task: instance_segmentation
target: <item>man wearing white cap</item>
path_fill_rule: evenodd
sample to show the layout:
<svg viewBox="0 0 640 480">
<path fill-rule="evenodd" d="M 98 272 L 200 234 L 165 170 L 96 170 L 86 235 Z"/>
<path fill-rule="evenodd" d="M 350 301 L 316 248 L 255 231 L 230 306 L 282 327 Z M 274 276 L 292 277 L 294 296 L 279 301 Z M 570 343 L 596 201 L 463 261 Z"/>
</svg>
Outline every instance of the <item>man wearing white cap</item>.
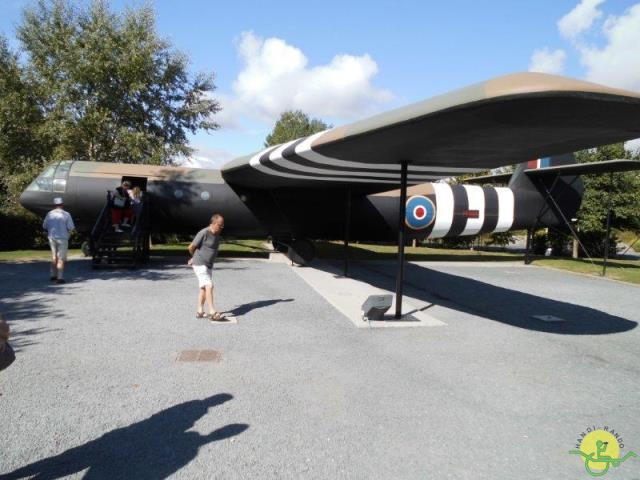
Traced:
<svg viewBox="0 0 640 480">
<path fill-rule="evenodd" d="M 67 258 L 69 233 L 76 228 L 70 214 L 64 210 L 63 201 L 62 197 L 55 197 L 54 202 L 55 208 L 47 213 L 43 223 L 43 227 L 48 233 L 48 238 L 52 254 L 52 259 L 50 273 L 50 280 L 60 284 L 65 283 L 64 278 L 64 264 Z"/>
</svg>

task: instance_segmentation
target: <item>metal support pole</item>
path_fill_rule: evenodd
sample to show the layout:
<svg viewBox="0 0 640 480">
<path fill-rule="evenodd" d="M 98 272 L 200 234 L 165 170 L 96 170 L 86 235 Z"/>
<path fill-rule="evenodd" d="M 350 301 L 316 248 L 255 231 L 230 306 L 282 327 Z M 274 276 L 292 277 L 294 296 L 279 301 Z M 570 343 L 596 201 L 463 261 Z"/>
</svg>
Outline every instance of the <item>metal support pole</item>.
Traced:
<svg viewBox="0 0 640 480">
<path fill-rule="evenodd" d="M 349 241 L 350 233 L 351 211 L 351 190 L 347 188 L 346 192 L 345 205 L 346 203 L 345 220 L 345 227 L 344 250 L 344 277 L 348 277 L 349 255 Z"/>
<path fill-rule="evenodd" d="M 544 183 L 541 183 L 542 187 L 546 190 L 548 200 L 549 200 L 556 210 L 558 214 L 563 220 L 571 232 L 574 238 L 578 243 L 583 250 L 588 259 L 595 265 L 592 259 L 583 243 L 581 242 L 577 232 L 569 221 L 564 214 L 562 210 L 552 195 L 550 190 L 545 187 Z M 536 227 L 534 225 L 534 232 Z"/>
<path fill-rule="evenodd" d="M 609 252 L 609 242 L 611 226 L 612 195 L 613 179 L 613 173 L 610 173 L 610 181 L 608 191 L 607 217 L 606 228 L 605 248 L 604 251 L 603 266 L 602 277 L 606 276 L 607 260 Z"/>
<path fill-rule="evenodd" d="M 532 235 L 533 229 L 529 228 L 527 229 L 526 240 L 525 249 L 524 264 L 527 265 L 531 263 L 530 252 L 532 239 Z"/>
<path fill-rule="evenodd" d="M 405 227 L 406 205 L 407 189 L 408 167 L 408 162 L 405 160 L 401 162 L 401 183 L 399 207 L 399 216 L 398 220 L 399 224 L 398 249 L 398 267 L 396 287 L 396 306 L 395 319 L 400 319 L 402 315 L 402 304 L 404 273 L 404 252 L 406 240 L 405 237 Z"/>
</svg>

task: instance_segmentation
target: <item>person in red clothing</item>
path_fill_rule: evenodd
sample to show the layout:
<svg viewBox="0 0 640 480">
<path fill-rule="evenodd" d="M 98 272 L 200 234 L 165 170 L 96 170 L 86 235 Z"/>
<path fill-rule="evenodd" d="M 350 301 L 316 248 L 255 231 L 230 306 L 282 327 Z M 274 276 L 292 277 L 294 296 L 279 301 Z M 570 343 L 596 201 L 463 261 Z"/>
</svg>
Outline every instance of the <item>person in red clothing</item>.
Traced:
<svg viewBox="0 0 640 480">
<path fill-rule="evenodd" d="M 132 216 L 131 201 L 128 191 L 131 187 L 131 182 L 124 180 L 120 186 L 116 188 L 111 199 L 111 209 L 112 225 L 115 231 L 115 232 L 122 233 L 121 225 L 128 228 Z"/>
</svg>

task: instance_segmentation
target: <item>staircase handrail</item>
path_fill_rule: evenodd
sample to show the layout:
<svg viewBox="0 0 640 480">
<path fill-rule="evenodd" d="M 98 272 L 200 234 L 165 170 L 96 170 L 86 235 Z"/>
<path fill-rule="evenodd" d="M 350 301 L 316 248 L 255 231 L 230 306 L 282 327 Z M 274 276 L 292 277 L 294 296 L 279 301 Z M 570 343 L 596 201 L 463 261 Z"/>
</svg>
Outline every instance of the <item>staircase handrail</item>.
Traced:
<svg viewBox="0 0 640 480">
<path fill-rule="evenodd" d="M 134 262 L 137 263 L 142 260 L 144 260 L 144 242 L 147 241 L 148 225 L 148 208 L 147 195 L 143 194 L 141 198 L 141 208 L 139 217 L 136 218 L 132 230 L 132 235 L 134 242 L 133 248 Z"/>
<path fill-rule="evenodd" d="M 104 233 L 105 227 L 105 221 L 110 212 L 111 198 L 111 191 L 107 190 L 106 201 L 94 225 L 89 238 L 90 242 L 90 250 L 93 256 L 96 251 L 96 247 Z"/>
</svg>

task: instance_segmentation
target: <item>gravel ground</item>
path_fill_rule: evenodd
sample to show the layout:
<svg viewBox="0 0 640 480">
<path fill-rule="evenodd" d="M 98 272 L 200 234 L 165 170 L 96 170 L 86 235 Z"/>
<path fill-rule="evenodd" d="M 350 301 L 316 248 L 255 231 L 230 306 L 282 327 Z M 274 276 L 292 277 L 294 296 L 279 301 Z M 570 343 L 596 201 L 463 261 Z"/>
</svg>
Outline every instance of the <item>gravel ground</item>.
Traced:
<svg viewBox="0 0 640 480">
<path fill-rule="evenodd" d="M 412 264 L 407 268 L 405 293 L 434 303 L 445 327 L 412 329 L 357 329 L 284 264 L 257 260 L 222 260 L 215 268 L 217 308 L 235 313 L 238 324 L 212 324 L 194 318 L 196 282 L 191 270 L 175 263 L 156 263 L 141 271 L 92 271 L 87 260 L 70 261 L 66 285 L 49 285 L 47 264 L 43 262 L 0 264 L 0 310 L 13 328 L 17 361 L 0 375 L 0 478 L 150 478 L 348 478 L 358 479 L 415 478 L 490 479 L 590 478 L 578 456 L 569 454 L 586 428 L 612 428 L 621 434 L 625 446 L 620 455 L 633 451 L 640 455 L 640 344 L 639 287 L 534 267 L 505 264 Z M 351 267 L 354 274 L 393 291 L 395 265 L 383 262 Z M 616 468 L 612 478 L 639 479 L 640 458 L 631 458 Z M 180 362 L 193 350 L 212 350 L 210 361 Z M 566 322 L 548 323 L 531 318 L 536 314 L 561 316 Z"/>
</svg>

